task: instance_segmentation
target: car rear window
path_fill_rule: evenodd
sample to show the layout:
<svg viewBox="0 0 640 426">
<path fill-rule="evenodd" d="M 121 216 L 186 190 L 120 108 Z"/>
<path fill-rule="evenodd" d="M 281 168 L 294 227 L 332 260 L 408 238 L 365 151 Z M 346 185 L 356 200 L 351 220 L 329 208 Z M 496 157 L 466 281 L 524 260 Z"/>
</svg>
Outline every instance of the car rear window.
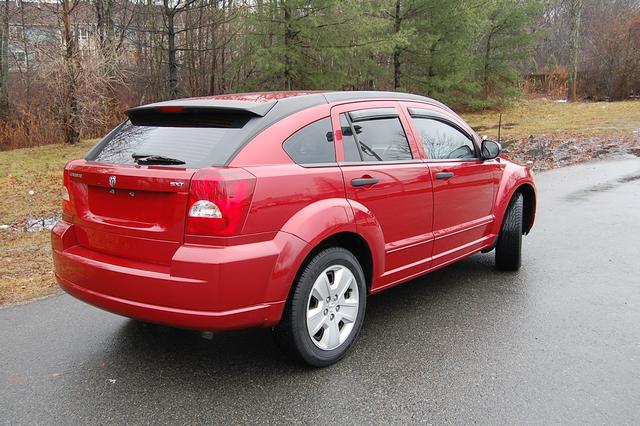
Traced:
<svg viewBox="0 0 640 426">
<path fill-rule="evenodd" d="M 132 154 L 139 154 L 168 157 L 185 162 L 172 167 L 187 168 L 197 168 L 225 165 L 243 143 L 248 129 L 254 126 L 259 117 L 243 117 L 233 120 L 210 120 L 195 119 L 191 116 L 161 120 L 154 118 L 136 119 L 135 124 L 130 120 L 122 124 L 105 137 L 87 156 L 87 160 L 103 163 L 116 164 L 135 164 Z"/>
<path fill-rule="evenodd" d="M 336 160 L 331 121 L 328 117 L 311 123 L 299 130 L 291 136 L 284 142 L 283 147 L 289 156 L 298 164 L 305 165 L 335 163 Z"/>
</svg>

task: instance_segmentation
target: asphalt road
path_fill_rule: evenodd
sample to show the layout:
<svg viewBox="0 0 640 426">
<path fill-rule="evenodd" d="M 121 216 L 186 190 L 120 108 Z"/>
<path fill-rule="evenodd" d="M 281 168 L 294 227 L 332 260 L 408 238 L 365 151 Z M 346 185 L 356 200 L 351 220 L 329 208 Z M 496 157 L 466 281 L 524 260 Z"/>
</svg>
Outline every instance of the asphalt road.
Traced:
<svg viewBox="0 0 640 426">
<path fill-rule="evenodd" d="M 538 176 L 540 196 L 538 222 L 524 243 L 524 266 L 519 273 L 501 273 L 493 270 L 493 254 L 479 255 L 371 298 L 361 338 L 349 356 L 336 365 L 319 371 L 291 364 L 276 348 L 267 329 L 210 335 L 142 324 L 95 309 L 65 295 L 0 310 L 0 423 L 14 424 L 118 424 L 283 423 L 495 423 L 640 424 L 640 159 L 604 163 L 595 163 L 543 173 Z"/>
</svg>

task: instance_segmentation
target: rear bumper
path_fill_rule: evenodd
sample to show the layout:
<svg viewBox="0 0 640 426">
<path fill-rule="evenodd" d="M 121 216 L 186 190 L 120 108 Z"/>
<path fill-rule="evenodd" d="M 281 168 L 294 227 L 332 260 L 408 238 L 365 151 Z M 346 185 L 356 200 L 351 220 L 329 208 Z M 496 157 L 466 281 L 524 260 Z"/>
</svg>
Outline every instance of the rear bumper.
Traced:
<svg viewBox="0 0 640 426">
<path fill-rule="evenodd" d="M 233 310 L 215 312 L 191 310 L 152 305 L 116 297 L 96 292 L 84 287 L 76 285 L 56 274 L 56 278 L 61 288 L 71 295 L 87 303 L 117 314 L 146 321 L 179 327 L 206 330 L 224 330 L 250 327 L 267 326 L 279 319 L 282 313 L 284 302 L 275 302 L 251 306 Z"/>
<path fill-rule="evenodd" d="M 293 235 L 279 232 L 272 239 L 245 244 L 223 246 L 183 245 L 176 251 L 170 265 L 160 265 L 136 261 L 96 252 L 76 244 L 74 225 L 61 221 L 52 229 L 52 247 L 56 278 L 62 289 L 76 298 L 111 312 L 146 321 L 178 327 L 208 330 L 223 330 L 253 327 L 269 327 L 279 323 L 293 276 L 289 271 L 294 265 L 295 254 L 304 252 L 306 243 Z"/>
</svg>

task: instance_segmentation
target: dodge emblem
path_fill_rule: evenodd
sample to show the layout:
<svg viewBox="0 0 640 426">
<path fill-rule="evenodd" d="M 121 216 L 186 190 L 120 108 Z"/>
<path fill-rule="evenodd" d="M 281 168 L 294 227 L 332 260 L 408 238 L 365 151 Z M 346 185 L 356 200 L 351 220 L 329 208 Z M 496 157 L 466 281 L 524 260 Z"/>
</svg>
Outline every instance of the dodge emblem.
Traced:
<svg viewBox="0 0 640 426">
<path fill-rule="evenodd" d="M 116 176 L 110 176 L 109 179 L 109 184 L 111 187 L 115 187 L 116 183 Z"/>
</svg>

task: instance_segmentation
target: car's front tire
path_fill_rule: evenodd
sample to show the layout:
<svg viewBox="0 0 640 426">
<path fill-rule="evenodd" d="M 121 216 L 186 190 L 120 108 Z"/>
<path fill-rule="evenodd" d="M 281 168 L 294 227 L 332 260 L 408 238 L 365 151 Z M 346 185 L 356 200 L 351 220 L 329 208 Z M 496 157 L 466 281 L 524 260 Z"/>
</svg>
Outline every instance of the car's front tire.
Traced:
<svg viewBox="0 0 640 426">
<path fill-rule="evenodd" d="M 357 338 L 364 319 L 367 291 L 363 271 L 358 261 L 351 252 L 341 247 L 329 247 L 316 254 L 303 268 L 288 300 L 281 321 L 274 330 L 277 339 L 285 350 L 311 366 L 322 367 L 335 363 L 343 357 Z"/>
<path fill-rule="evenodd" d="M 497 269 L 507 271 L 515 271 L 519 269 L 521 265 L 522 249 L 523 221 L 523 197 L 521 193 L 516 193 L 512 198 L 506 212 L 496 246 L 495 259 Z"/>
</svg>

